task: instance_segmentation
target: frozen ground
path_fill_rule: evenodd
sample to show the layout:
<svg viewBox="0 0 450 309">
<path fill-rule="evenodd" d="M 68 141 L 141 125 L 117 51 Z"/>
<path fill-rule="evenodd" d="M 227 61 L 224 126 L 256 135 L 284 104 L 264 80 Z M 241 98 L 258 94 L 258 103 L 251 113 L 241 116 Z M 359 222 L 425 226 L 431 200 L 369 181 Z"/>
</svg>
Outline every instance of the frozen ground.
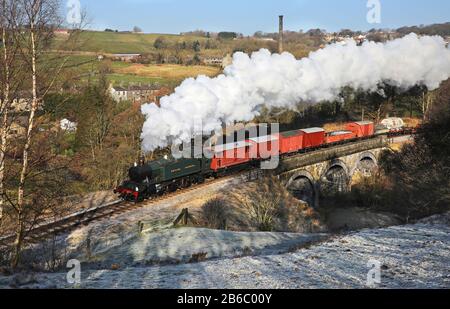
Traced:
<svg viewBox="0 0 450 309">
<path fill-rule="evenodd" d="M 266 255 L 275 254 L 323 240 L 330 236 L 323 234 L 266 233 L 232 232 L 195 228 L 180 228 L 166 230 L 156 233 L 148 233 L 132 239 L 101 254 L 95 256 L 95 260 L 100 262 L 89 263 L 92 268 L 107 268 L 113 264 L 130 266 L 156 265 L 188 263 L 194 254 L 204 254 L 203 259 L 230 258 L 246 255 Z"/>
<path fill-rule="evenodd" d="M 368 262 L 373 259 L 381 262 L 381 288 L 450 288 L 450 214 L 425 219 L 416 224 L 378 229 L 369 229 L 324 240 L 316 235 L 275 234 L 271 233 L 237 233 L 202 230 L 182 229 L 145 236 L 141 241 L 149 243 L 148 251 L 141 250 L 147 246 L 137 246 L 137 242 L 133 241 L 128 245 L 110 252 L 110 257 L 117 256 L 124 265 L 116 265 L 117 270 L 94 265 L 82 266 L 82 284 L 76 287 L 89 288 L 342 288 L 365 288 L 367 275 L 370 269 Z M 205 250 L 216 258 L 198 263 L 186 263 L 182 261 L 164 265 L 132 263 L 135 259 L 145 260 L 159 254 L 158 248 L 153 248 L 150 242 L 155 241 L 155 237 L 165 237 L 169 240 L 178 238 L 164 254 L 185 256 Z M 74 288 L 66 282 L 66 272 L 49 274 L 38 274 L 22 279 L 15 277 L 0 277 L 0 286 L 7 287 L 18 283 L 26 287 L 45 287 Z"/>
</svg>

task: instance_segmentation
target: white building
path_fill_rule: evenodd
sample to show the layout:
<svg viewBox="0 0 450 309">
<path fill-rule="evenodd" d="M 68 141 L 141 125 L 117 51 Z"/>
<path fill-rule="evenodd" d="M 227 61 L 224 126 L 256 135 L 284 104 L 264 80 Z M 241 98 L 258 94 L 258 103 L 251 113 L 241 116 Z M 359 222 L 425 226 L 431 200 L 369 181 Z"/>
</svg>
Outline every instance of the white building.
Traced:
<svg viewBox="0 0 450 309">
<path fill-rule="evenodd" d="M 68 132 L 75 132 L 77 129 L 77 123 L 71 121 L 67 119 L 64 119 L 60 121 L 60 126 L 61 130 Z"/>
<path fill-rule="evenodd" d="M 128 91 L 126 88 L 115 86 L 117 87 L 111 87 L 110 90 L 111 95 L 115 102 L 120 102 L 128 100 Z"/>
</svg>

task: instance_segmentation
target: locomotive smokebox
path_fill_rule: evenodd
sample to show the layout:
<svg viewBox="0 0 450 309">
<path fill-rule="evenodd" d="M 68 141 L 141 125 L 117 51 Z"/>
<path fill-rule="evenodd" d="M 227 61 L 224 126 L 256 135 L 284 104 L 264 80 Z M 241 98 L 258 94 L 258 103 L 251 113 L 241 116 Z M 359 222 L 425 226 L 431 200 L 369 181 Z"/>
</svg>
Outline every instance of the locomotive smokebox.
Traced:
<svg viewBox="0 0 450 309">
<path fill-rule="evenodd" d="M 147 165 L 142 165 L 144 166 L 139 166 L 130 168 L 129 171 L 129 179 L 133 181 L 139 183 L 143 182 L 146 178 L 151 179 L 152 177 L 152 170 L 151 166 Z"/>
</svg>

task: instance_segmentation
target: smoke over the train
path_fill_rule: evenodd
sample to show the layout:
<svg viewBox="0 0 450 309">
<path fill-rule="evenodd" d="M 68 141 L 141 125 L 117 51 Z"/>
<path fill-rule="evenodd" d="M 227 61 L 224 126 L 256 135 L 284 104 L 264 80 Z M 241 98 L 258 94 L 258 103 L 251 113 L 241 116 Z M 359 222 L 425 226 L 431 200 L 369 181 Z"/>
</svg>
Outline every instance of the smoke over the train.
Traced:
<svg viewBox="0 0 450 309">
<path fill-rule="evenodd" d="M 441 37 L 419 37 L 413 33 L 403 38 L 384 43 L 367 42 L 358 47 L 354 40 L 348 40 L 346 45 L 334 44 L 312 53 L 308 58 L 297 60 L 290 53 L 273 54 L 264 49 L 249 55 L 239 52 L 234 54 L 232 64 L 225 69 L 224 73 L 214 78 L 203 76 L 186 79 L 172 94 L 161 99 L 161 108 L 154 104 L 143 105 L 142 111 L 146 118 L 142 133 L 143 151 L 150 151 L 170 144 L 189 141 L 193 133 L 198 134 L 194 129 L 194 124 L 201 120 L 203 132 L 207 134 L 225 124 L 230 124 L 236 121 L 250 121 L 257 115 L 261 106 L 293 108 L 300 101 L 311 103 L 335 99 L 343 87 L 348 86 L 365 90 L 375 90 L 381 81 L 404 88 L 409 88 L 418 84 L 426 85 L 430 89 L 436 89 L 442 81 L 450 78 L 450 49 L 446 47 L 445 42 Z"/>
</svg>

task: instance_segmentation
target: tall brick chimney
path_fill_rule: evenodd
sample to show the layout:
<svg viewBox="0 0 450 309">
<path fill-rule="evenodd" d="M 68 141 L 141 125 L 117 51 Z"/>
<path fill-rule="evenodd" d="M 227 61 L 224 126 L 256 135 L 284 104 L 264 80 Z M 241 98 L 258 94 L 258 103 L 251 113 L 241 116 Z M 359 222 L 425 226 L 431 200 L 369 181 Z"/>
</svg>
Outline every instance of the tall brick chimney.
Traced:
<svg viewBox="0 0 450 309">
<path fill-rule="evenodd" d="M 279 37 L 278 46 L 278 50 L 280 54 L 283 52 L 283 38 L 284 26 L 283 21 L 284 17 L 285 16 L 281 15 L 279 17 Z"/>
</svg>

